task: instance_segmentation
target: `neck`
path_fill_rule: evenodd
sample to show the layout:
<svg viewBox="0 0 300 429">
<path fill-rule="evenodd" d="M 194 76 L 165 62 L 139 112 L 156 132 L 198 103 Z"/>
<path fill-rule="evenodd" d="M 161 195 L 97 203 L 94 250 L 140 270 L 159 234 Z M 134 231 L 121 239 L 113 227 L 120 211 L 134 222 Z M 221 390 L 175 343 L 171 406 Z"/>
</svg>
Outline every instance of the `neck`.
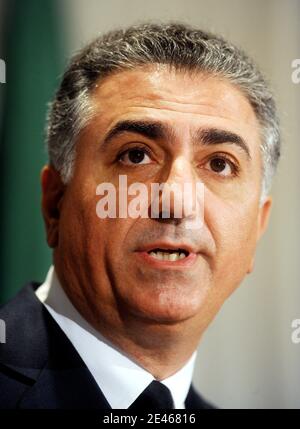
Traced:
<svg viewBox="0 0 300 429">
<path fill-rule="evenodd" d="M 182 331 L 182 327 L 174 326 L 164 326 L 157 324 L 148 325 L 144 323 L 141 325 L 135 324 L 134 328 L 129 325 L 125 325 L 120 329 L 104 329 L 102 325 L 95 328 L 116 347 L 139 365 L 152 374 L 155 379 L 162 380 L 171 376 L 181 369 L 191 357 L 197 348 L 198 341 L 193 341 Z"/>
<path fill-rule="evenodd" d="M 162 380 L 169 377 L 181 369 L 191 357 L 197 348 L 201 336 L 206 327 L 203 321 L 193 318 L 174 323 L 160 322 L 139 317 L 135 315 L 120 316 L 119 312 L 114 312 L 96 299 L 91 300 L 83 293 L 80 287 L 76 289 L 67 287 L 71 284 L 76 284 L 75 278 L 65 281 L 64 274 L 56 266 L 56 271 L 62 287 L 65 293 L 73 305 L 85 320 L 115 347 L 150 373 L 158 380 Z"/>
<path fill-rule="evenodd" d="M 140 320 L 134 317 L 129 317 L 124 320 L 117 317 L 107 317 L 107 312 L 96 310 L 90 306 L 83 305 L 84 301 L 80 300 L 76 301 L 69 297 L 73 304 L 85 320 L 116 348 L 150 373 L 158 380 L 162 380 L 172 375 L 181 369 L 185 365 L 197 348 L 200 336 L 194 334 L 199 331 L 199 326 L 191 326 L 190 320 L 178 323 L 167 324 L 144 320 Z M 102 314 L 101 319 L 99 319 L 99 314 Z"/>
</svg>

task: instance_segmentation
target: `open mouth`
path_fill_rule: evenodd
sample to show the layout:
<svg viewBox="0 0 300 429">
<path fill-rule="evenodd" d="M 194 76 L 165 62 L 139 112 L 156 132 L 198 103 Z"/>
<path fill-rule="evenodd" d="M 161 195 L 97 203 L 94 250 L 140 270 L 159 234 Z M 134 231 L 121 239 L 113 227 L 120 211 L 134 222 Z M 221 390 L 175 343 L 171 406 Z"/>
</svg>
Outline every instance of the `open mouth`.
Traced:
<svg viewBox="0 0 300 429">
<path fill-rule="evenodd" d="M 156 248 L 147 252 L 149 255 L 156 259 L 163 261 L 169 261 L 173 262 L 184 259 L 189 256 L 189 252 L 183 249 L 177 248 L 179 249 L 164 249 Z"/>
</svg>

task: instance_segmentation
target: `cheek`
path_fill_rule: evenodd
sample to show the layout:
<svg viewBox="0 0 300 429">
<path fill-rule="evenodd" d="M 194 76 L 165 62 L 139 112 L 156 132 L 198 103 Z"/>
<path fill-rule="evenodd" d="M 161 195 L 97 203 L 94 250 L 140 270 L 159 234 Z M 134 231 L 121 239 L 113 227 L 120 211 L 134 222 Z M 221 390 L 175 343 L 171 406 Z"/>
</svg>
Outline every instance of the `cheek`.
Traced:
<svg viewBox="0 0 300 429">
<path fill-rule="evenodd" d="M 99 266 L 105 252 L 109 258 L 120 253 L 126 236 L 134 221 L 129 218 L 122 219 L 118 218 L 100 218 L 97 212 L 98 203 L 103 197 L 96 194 L 97 182 L 93 177 L 85 177 L 85 180 L 81 180 L 77 181 L 65 196 L 65 200 L 63 206 L 62 216 L 60 222 L 60 234 L 62 244 L 68 243 L 68 247 L 72 247 L 74 252 L 81 254 L 85 253 L 84 259 L 90 258 L 94 261 L 98 258 L 97 265 Z M 118 211 L 118 198 L 116 210 Z M 81 177 L 79 172 L 77 176 Z"/>
<path fill-rule="evenodd" d="M 214 238 L 216 245 L 215 267 L 214 274 L 216 284 L 221 285 L 225 292 L 229 293 L 237 287 L 244 278 L 246 274 L 255 251 L 256 243 L 257 221 L 258 211 L 257 204 L 249 200 L 249 204 L 239 205 L 212 204 L 208 210 L 207 219 L 208 226 Z"/>
<path fill-rule="evenodd" d="M 100 244 L 99 236 L 100 230 L 99 226 L 100 224 L 99 219 L 96 214 L 96 206 L 97 200 L 94 189 L 87 189 L 84 183 L 82 184 L 74 184 L 67 191 L 64 197 L 59 227 L 60 230 L 59 235 L 59 244 L 65 249 L 72 249 L 72 253 L 76 252 L 81 255 L 82 255 L 86 252 L 88 247 L 93 246 L 93 243 L 97 242 Z"/>
</svg>

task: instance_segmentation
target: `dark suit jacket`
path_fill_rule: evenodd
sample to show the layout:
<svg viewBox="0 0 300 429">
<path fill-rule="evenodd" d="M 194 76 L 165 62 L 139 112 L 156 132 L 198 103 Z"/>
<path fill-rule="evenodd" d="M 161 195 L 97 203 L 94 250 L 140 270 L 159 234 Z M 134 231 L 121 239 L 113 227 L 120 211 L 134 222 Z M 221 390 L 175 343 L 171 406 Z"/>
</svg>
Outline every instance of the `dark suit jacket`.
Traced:
<svg viewBox="0 0 300 429">
<path fill-rule="evenodd" d="M 0 345 L 0 409 L 110 409 L 109 404 L 83 361 L 71 343 L 47 310 L 34 293 L 40 283 L 30 283 L 21 290 L 14 299 L 0 309 L 0 318 L 6 322 L 6 343 Z M 191 385 L 186 402 L 186 409 L 206 409 L 214 407 L 205 401 Z"/>
</svg>

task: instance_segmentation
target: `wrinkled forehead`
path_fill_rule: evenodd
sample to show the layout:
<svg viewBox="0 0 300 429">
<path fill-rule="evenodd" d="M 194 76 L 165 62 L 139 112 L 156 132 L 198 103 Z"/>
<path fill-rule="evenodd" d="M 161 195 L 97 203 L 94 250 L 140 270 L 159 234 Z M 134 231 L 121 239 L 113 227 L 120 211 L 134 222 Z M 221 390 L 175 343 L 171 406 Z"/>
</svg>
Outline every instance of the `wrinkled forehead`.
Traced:
<svg viewBox="0 0 300 429">
<path fill-rule="evenodd" d="M 251 105 L 247 98 L 240 89 L 226 79 L 206 73 L 179 71 L 164 65 L 155 65 L 117 72 L 105 78 L 96 85 L 91 96 L 91 100 L 95 117 L 95 122 L 106 130 L 112 127 L 121 120 L 151 120 L 160 121 L 169 125 L 175 133 L 186 132 L 194 133 L 197 129 L 210 126 L 216 128 L 220 127 L 224 130 L 238 134 L 252 146 L 254 150 L 259 148 L 261 139 L 259 122 Z"/>
</svg>

